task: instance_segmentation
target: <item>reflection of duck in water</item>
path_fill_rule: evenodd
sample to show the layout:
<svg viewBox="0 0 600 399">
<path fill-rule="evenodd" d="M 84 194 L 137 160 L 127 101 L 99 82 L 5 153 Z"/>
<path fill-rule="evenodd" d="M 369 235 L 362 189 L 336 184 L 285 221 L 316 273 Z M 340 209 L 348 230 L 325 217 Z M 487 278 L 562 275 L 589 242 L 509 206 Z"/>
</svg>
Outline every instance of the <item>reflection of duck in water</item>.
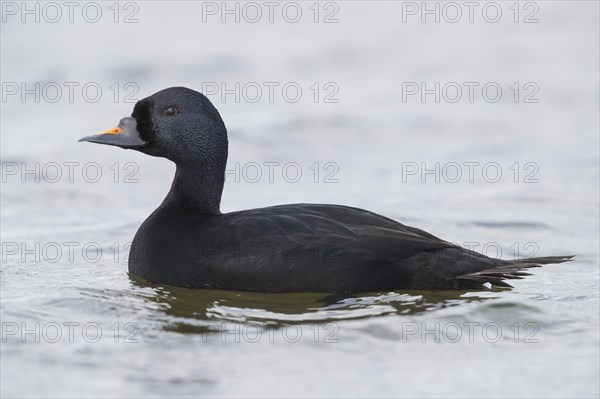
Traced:
<svg viewBox="0 0 600 399">
<path fill-rule="evenodd" d="M 521 270 L 543 264 L 564 262 L 572 257 L 561 256 L 509 261 L 491 258 L 459 247 L 420 230 L 365 210 L 337 205 L 302 204 L 282 205 L 222 214 L 220 208 L 228 150 L 227 131 L 219 113 L 205 96 L 192 90 L 180 87 L 166 89 L 138 102 L 131 117 L 123 118 L 118 127 L 80 140 L 135 149 L 146 154 L 168 158 L 177 164 L 177 170 L 170 192 L 160 206 L 142 224 L 133 241 L 129 266 L 130 273 L 156 283 L 186 287 L 268 292 L 357 292 L 401 289 L 422 290 L 477 289 L 485 282 L 508 287 L 504 279 L 520 278 L 528 274 Z"/>
<path fill-rule="evenodd" d="M 312 323 L 326 324 L 346 320 L 351 320 L 396 314 L 406 316 L 420 314 L 472 302 L 478 302 L 497 297 L 489 292 L 468 294 L 464 291 L 421 291 L 364 293 L 359 296 L 344 294 L 308 293 L 264 293 L 217 290 L 198 290 L 169 286 L 150 285 L 143 279 L 131 276 L 134 292 L 145 300 L 157 304 L 160 312 L 165 314 L 166 329 L 186 333 L 205 333 L 215 327 L 222 328 L 221 322 L 226 325 L 238 323 L 255 323 L 267 328 L 276 328 L 288 325 Z"/>
</svg>

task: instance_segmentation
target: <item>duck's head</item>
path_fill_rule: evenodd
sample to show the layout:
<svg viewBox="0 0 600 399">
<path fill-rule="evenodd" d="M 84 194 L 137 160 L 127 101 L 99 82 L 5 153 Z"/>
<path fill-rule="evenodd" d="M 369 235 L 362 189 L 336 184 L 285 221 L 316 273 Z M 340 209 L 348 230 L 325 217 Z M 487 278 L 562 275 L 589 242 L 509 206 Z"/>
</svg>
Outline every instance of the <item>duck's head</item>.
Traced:
<svg viewBox="0 0 600 399">
<path fill-rule="evenodd" d="M 131 117 L 122 118 L 117 127 L 105 131 L 79 140 L 137 150 L 153 156 L 165 157 L 179 164 L 199 162 L 226 162 L 227 154 L 227 131 L 218 111 L 206 97 L 200 93 L 184 87 L 172 87 L 158 92 L 136 103 Z"/>
</svg>

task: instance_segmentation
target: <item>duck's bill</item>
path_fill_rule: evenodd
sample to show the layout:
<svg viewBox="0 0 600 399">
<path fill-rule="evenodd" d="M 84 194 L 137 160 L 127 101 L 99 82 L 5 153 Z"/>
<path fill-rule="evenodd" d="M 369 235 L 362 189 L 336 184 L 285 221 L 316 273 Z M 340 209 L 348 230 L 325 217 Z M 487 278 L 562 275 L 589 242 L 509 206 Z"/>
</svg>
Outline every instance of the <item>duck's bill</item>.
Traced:
<svg viewBox="0 0 600 399">
<path fill-rule="evenodd" d="M 131 117 L 126 117 L 121 119 L 117 127 L 112 128 L 94 135 L 84 137 L 79 140 L 79 143 L 83 141 L 101 144 L 117 146 L 123 148 L 137 148 L 145 146 L 149 143 L 141 139 L 138 131 L 136 127 L 136 120 Z"/>
</svg>

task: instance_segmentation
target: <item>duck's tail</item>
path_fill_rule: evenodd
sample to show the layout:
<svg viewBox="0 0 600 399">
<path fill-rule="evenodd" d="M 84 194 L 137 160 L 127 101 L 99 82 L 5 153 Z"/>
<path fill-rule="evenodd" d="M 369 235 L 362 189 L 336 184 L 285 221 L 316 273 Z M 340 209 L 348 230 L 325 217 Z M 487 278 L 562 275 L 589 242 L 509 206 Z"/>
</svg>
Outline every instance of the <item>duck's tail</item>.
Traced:
<svg viewBox="0 0 600 399">
<path fill-rule="evenodd" d="M 537 267 L 546 264 L 553 264 L 566 262 L 571 260 L 575 255 L 567 256 L 555 256 L 530 258 L 513 261 L 507 261 L 495 267 L 455 277 L 455 279 L 468 280 L 483 284 L 488 283 L 498 286 L 511 288 L 512 286 L 503 280 L 520 279 L 532 274 L 526 272 L 525 269 Z"/>
</svg>

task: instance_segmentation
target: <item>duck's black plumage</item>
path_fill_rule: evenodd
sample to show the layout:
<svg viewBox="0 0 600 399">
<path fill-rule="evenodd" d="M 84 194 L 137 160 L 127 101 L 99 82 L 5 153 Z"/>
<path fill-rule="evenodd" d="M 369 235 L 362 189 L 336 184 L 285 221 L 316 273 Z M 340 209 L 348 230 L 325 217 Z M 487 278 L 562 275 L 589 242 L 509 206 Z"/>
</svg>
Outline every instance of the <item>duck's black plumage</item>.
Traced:
<svg viewBox="0 0 600 399">
<path fill-rule="evenodd" d="M 204 95 L 189 89 L 178 87 L 163 90 L 137 103 L 131 118 L 122 118 L 118 130 L 87 137 L 81 140 L 136 149 L 150 155 L 164 157 L 176 162 L 177 170 L 170 192 L 160 206 L 143 223 L 133 240 L 129 263 L 130 273 L 156 283 L 187 287 L 276 292 L 311 291 L 352 292 L 400 289 L 464 289 L 477 288 L 486 282 L 507 287 L 506 279 L 520 278 L 528 274 L 521 270 L 547 263 L 558 263 L 568 260 L 569 256 L 539 258 L 511 261 L 490 258 L 447 242 L 421 230 L 365 210 L 337 205 L 305 204 L 283 205 L 221 214 L 220 207 L 227 157 L 227 132 L 219 113 Z"/>
</svg>

